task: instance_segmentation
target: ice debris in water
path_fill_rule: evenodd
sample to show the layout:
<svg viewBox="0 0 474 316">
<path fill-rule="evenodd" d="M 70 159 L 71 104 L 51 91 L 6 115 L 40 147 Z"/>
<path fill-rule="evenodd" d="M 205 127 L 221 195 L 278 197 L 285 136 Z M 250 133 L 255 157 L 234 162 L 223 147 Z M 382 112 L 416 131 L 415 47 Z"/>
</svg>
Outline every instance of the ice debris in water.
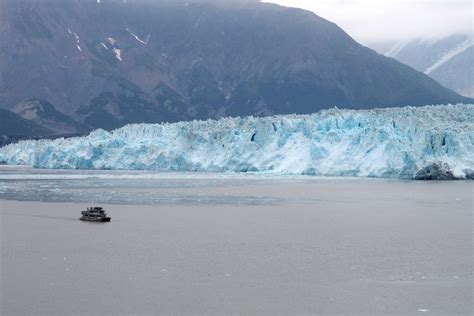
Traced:
<svg viewBox="0 0 474 316">
<path fill-rule="evenodd" d="M 280 174 L 301 174 L 331 176 L 379 177 L 422 179 L 474 179 L 474 104 L 460 104 L 365 110 L 343 110 L 335 108 L 308 115 L 282 115 L 259 118 L 254 117 L 158 124 L 134 124 L 109 132 L 99 129 L 84 137 L 51 140 L 23 141 L 0 148 L 0 162 L 15 165 L 29 165 L 39 168 L 112 169 L 127 169 L 179 171 L 228 172 L 262 172 Z"/>
</svg>

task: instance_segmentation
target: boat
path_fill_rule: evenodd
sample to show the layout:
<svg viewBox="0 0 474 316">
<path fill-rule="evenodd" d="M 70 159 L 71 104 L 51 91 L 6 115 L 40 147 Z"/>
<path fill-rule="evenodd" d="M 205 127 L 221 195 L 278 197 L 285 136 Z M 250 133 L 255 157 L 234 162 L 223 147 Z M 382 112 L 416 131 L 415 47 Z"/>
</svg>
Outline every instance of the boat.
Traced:
<svg viewBox="0 0 474 316">
<path fill-rule="evenodd" d="M 81 215 L 80 220 L 84 221 L 101 222 L 110 222 L 111 218 L 111 217 L 107 216 L 107 214 L 103 208 L 101 207 L 88 207 L 86 210 L 81 212 L 82 216 Z"/>
</svg>

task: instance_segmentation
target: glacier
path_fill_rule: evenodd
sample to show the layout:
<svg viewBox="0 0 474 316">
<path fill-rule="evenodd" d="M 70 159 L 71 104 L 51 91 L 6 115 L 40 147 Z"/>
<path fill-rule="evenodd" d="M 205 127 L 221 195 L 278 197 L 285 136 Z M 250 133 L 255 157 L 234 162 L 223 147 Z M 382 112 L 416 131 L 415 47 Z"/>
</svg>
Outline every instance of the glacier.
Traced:
<svg viewBox="0 0 474 316">
<path fill-rule="evenodd" d="M 349 110 L 334 108 L 307 115 L 280 115 L 269 117 L 224 118 L 216 120 L 155 124 L 132 124 L 113 131 L 96 130 L 83 137 L 23 141 L 0 148 L 0 163 L 14 165 L 28 165 L 38 168 L 87 169 L 129 169 L 163 171 L 229 172 L 249 172 L 291 175 L 345 176 L 414 179 L 474 179 L 474 104 L 457 104 L 363 110 Z"/>
</svg>

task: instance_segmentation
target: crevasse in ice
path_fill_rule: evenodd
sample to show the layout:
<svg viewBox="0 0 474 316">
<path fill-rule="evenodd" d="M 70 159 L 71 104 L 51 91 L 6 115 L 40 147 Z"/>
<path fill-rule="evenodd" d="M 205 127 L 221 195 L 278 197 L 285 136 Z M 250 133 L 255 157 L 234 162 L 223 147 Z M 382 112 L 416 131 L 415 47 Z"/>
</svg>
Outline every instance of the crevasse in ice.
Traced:
<svg viewBox="0 0 474 316">
<path fill-rule="evenodd" d="M 84 137 L 51 140 L 23 141 L 0 148 L 0 162 L 16 165 L 29 165 L 39 168 L 112 169 L 125 169 L 220 172 L 260 172 L 280 174 L 307 174 L 312 175 L 432 179 L 473 178 L 474 170 L 474 104 L 469 104 L 363 110 L 343 110 L 335 108 L 308 115 L 282 115 L 259 118 L 254 117 L 158 124 L 133 124 L 110 132 L 97 130 Z"/>
</svg>

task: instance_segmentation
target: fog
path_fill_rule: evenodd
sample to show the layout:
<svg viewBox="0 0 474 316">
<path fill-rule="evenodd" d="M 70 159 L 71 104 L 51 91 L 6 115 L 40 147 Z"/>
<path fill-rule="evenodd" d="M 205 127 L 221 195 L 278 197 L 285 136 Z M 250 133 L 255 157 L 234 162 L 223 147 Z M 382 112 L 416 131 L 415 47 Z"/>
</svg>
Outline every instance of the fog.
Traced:
<svg viewBox="0 0 474 316">
<path fill-rule="evenodd" d="M 366 44 L 383 41 L 406 40 L 416 38 L 422 38 L 427 39 L 445 36 L 456 33 L 473 33 L 473 6 L 471 0 L 349 0 L 271 0 L 266 2 L 270 2 L 292 7 L 297 7 L 310 10 L 323 17 L 336 23 L 357 40 Z"/>
</svg>

